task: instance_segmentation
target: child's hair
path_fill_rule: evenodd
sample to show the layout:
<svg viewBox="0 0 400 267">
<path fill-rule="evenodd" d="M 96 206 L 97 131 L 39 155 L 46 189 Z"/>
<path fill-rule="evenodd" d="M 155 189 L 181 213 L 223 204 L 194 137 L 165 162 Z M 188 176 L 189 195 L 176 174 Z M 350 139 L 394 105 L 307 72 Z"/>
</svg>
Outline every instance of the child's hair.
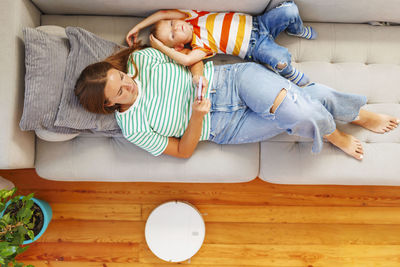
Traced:
<svg viewBox="0 0 400 267">
<path fill-rule="evenodd" d="M 100 114 L 110 114 L 119 109 L 121 105 L 117 104 L 109 107 L 104 105 L 108 103 L 108 101 L 105 96 L 104 91 L 107 80 L 107 74 L 110 69 L 116 69 L 125 73 L 127 72 L 127 62 L 131 53 L 137 50 L 145 48 L 139 43 L 133 47 L 120 50 L 119 52 L 110 56 L 103 61 L 89 65 L 82 71 L 76 83 L 74 91 L 82 106 L 89 112 Z M 135 71 L 135 78 L 138 73 L 137 67 L 132 60 Z"/>
<path fill-rule="evenodd" d="M 162 22 L 162 20 L 160 20 L 156 22 L 151 28 L 150 33 L 153 34 L 154 37 L 158 39 L 159 39 L 159 29 L 160 25 Z"/>
</svg>

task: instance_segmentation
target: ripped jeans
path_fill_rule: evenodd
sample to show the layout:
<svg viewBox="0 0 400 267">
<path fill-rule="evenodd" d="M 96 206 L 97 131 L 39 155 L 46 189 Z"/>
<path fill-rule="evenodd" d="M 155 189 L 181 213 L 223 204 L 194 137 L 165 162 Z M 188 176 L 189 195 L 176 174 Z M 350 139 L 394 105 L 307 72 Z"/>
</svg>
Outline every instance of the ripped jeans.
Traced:
<svg viewBox="0 0 400 267">
<path fill-rule="evenodd" d="M 343 122 L 351 122 L 358 116 L 360 108 L 366 103 L 366 96 L 342 93 L 320 84 L 312 84 L 301 89 L 297 86 L 261 65 L 254 63 L 240 63 L 231 65 L 215 66 L 212 88 L 210 92 L 211 106 L 210 112 L 211 116 L 210 141 L 220 144 L 234 144 L 258 142 L 266 140 L 283 132 L 314 139 L 312 150 L 316 154 L 322 150 L 323 135 L 331 134 L 336 128 L 335 120 Z M 287 95 L 274 113 L 270 112 L 276 97 L 282 89 L 287 89 Z"/>
<path fill-rule="evenodd" d="M 278 73 L 283 76 L 292 72 L 293 68 L 291 64 L 291 55 L 287 48 L 281 46 L 275 43 L 275 39 L 282 31 L 286 30 L 291 33 L 298 34 L 302 32 L 303 27 L 303 23 L 300 17 L 298 9 L 294 2 L 284 2 L 273 9 L 259 16 L 253 18 L 253 26 L 248 49 L 245 59 L 265 64 Z M 283 68 L 278 68 L 279 63 L 287 66 Z"/>
</svg>

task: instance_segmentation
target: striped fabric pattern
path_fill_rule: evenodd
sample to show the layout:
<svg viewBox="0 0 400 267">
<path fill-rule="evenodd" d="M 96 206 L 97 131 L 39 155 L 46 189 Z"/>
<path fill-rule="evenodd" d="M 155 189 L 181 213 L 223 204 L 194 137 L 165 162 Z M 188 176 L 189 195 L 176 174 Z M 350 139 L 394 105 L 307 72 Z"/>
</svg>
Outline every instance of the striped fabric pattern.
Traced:
<svg viewBox="0 0 400 267">
<path fill-rule="evenodd" d="M 203 11 L 189 10 L 179 10 L 187 15 L 185 21 L 191 24 L 194 30 L 192 44 L 191 42 L 192 49 L 201 49 L 207 53 L 209 57 L 218 53 L 235 55 L 244 58 L 248 49 L 252 27 L 252 16 L 246 14 L 230 12 L 228 13 L 212 13 Z"/>
<path fill-rule="evenodd" d="M 303 30 L 300 34 L 296 34 L 290 33 L 289 31 L 285 31 L 290 35 L 304 38 L 309 40 L 316 39 L 317 35 L 317 34 L 313 29 L 311 26 L 305 26 L 304 25 Z"/>
<path fill-rule="evenodd" d="M 156 49 L 150 48 L 149 48 L 132 53 L 128 62 L 128 74 L 134 74 L 134 69 L 132 61 L 136 63 L 139 71 L 137 79 L 139 80 L 141 85 L 138 97 L 134 104 L 129 109 L 121 113 L 116 111 L 116 118 L 124 136 L 128 140 L 156 156 L 162 154 L 168 144 L 168 137 L 182 137 L 188 125 L 190 119 L 192 102 L 195 100 L 195 88 L 192 82 L 192 77 L 188 68 L 178 64 L 174 61 Z M 208 113 L 203 120 L 203 126 L 200 140 L 208 140 L 210 132 L 210 116 Z M 209 81 L 209 87 L 211 87 L 214 69 L 212 61 L 204 65 L 204 75 Z M 209 98 L 209 89 L 205 97 Z"/>
<path fill-rule="evenodd" d="M 288 74 L 284 76 L 286 78 L 292 82 L 298 85 L 299 85 L 299 82 L 303 79 L 304 75 L 305 74 L 299 71 L 295 68 L 293 68 L 293 70 Z"/>
</svg>

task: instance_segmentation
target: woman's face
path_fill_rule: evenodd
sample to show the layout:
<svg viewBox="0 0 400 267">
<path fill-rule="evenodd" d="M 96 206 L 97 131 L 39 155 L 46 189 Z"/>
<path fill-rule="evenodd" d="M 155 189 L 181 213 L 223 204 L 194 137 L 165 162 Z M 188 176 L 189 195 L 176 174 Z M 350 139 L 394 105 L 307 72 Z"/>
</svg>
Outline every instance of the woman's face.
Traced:
<svg viewBox="0 0 400 267">
<path fill-rule="evenodd" d="M 106 85 L 104 91 L 105 96 L 108 102 L 105 106 L 112 106 L 116 104 L 120 104 L 123 109 L 129 108 L 135 101 L 138 95 L 138 89 L 137 85 L 131 77 L 124 73 L 116 69 L 110 69 L 107 73 L 107 80 Z"/>
</svg>

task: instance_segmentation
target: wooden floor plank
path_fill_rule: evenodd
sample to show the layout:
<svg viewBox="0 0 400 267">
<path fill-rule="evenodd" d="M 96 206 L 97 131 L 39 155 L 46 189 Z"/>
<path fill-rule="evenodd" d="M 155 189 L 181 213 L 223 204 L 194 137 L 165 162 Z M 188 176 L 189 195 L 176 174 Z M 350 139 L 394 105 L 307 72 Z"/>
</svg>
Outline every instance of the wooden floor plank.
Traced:
<svg viewBox="0 0 400 267">
<path fill-rule="evenodd" d="M 395 226 L 387 225 L 355 225 L 333 224 L 269 224 L 235 223 L 206 223 L 206 234 L 204 243 L 211 244 L 248 244 L 303 245 L 330 245 L 334 246 L 341 245 L 388 245 L 400 245 L 400 225 Z"/>
<path fill-rule="evenodd" d="M 131 263 L 138 262 L 139 256 L 139 244 L 135 243 L 121 243 L 117 244 L 103 243 L 53 243 L 49 242 L 43 243 L 39 242 L 35 242 L 22 254 L 17 258 L 22 261 L 26 260 L 39 261 L 50 261 L 85 262 L 89 261 L 90 262 Z"/>
<path fill-rule="evenodd" d="M 315 266 L 334 267 L 351 266 L 392 267 L 399 266 L 400 246 L 359 246 L 355 245 L 339 246 L 322 246 L 268 245 L 217 245 L 205 244 L 196 255 L 191 258 L 191 264 L 200 264 L 236 266 L 248 265 L 263 266 L 274 266 L 278 267 L 287 266 L 306 266 L 310 267 Z M 140 257 L 140 262 L 145 263 L 163 263 L 157 258 L 141 244 Z"/>
<path fill-rule="evenodd" d="M 102 203 L 58 203 L 52 203 L 53 219 L 63 219 L 86 220 L 110 220 L 119 221 L 117 220 L 126 221 L 139 221 L 142 219 L 141 212 L 141 204 L 124 204 Z"/>
<path fill-rule="evenodd" d="M 144 230 L 145 222 L 119 221 L 85 221 L 63 220 L 52 220 L 49 225 L 47 230 L 38 241 L 42 243 L 51 242 L 65 242 L 88 243 L 131 243 L 144 241 Z"/>
<path fill-rule="evenodd" d="M 242 222 L 265 223 L 300 223 L 325 224 L 400 224 L 400 207 L 323 207 L 319 206 L 315 207 L 305 206 L 266 206 L 226 205 L 196 205 L 196 207 L 202 215 L 205 222 Z M 156 205 L 143 205 L 142 212 L 142 220 L 145 221 L 153 210 L 158 206 Z"/>
</svg>

